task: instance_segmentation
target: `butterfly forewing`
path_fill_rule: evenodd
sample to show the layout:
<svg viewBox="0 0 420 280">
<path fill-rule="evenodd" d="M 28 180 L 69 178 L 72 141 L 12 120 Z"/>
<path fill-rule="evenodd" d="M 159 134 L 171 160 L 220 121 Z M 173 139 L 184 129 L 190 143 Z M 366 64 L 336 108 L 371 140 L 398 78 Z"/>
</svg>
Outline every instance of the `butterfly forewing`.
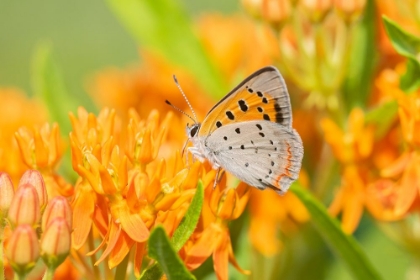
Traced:
<svg viewBox="0 0 420 280">
<path fill-rule="evenodd" d="M 292 182 L 297 179 L 300 171 L 303 154 L 303 148 L 301 140 L 296 131 L 285 126 L 273 122 L 253 120 L 251 121 L 229 124 L 216 129 L 210 136 L 203 140 L 206 147 L 213 152 L 222 167 L 248 184 L 260 189 L 271 188 L 275 189 L 278 193 L 284 193 L 289 187 Z"/>
<path fill-rule="evenodd" d="M 292 120 L 290 102 L 289 97 L 285 83 L 282 77 L 276 68 L 270 66 L 261 69 L 250 76 L 227 95 L 218 103 L 213 108 L 207 115 L 200 128 L 199 136 L 207 136 L 211 134 L 218 128 L 234 123 L 245 122 L 255 120 L 265 120 L 277 123 L 291 129 Z"/>
</svg>

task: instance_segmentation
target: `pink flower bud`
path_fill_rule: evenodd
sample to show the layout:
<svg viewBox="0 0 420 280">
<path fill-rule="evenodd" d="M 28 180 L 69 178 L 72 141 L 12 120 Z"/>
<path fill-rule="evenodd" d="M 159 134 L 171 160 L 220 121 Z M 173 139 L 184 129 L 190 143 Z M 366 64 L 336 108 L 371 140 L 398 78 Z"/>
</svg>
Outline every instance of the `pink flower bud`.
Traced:
<svg viewBox="0 0 420 280">
<path fill-rule="evenodd" d="M 12 200 L 14 196 L 14 189 L 13 184 L 10 177 L 7 173 L 1 172 L 0 173 L 0 212 L 1 212 L 0 216 L 5 215 L 7 215 L 7 213 L 10 207 Z"/>
<path fill-rule="evenodd" d="M 36 262 L 39 257 L 39 246 L 37 236 L 33 228 L 29 225 L 19 225 L 13 232 L 9 239 L 6 249 L 6 254 L 13 269 L 21 278 L 25 275 L 35 266 Z"/>
<path fill-rule="evenodd" d="M 40 172 L 36 170 L 27 170 L 20 179 L 19 186 L 25 184 L 30 184 L 34 186 L 38 194 L 38 196 L 40 204 L 41 211 L 44 209 L 48 202 L 48 197 L 46 188 L 44 180 Z"/>
<path fill-rule="evenodd" d="M 9 209 L 8 218 L 13 227 L 20 225 L 25 224 L 35 227 L 39 221 L 41 217 L 39 200 L 37 192 L 34 186 L 30 184 L 24 184 L 19 186 L 15 194 Z"/>
<path fill-rule="evenodd" d="M 57 196 L 50 200 L 43 214 L 42 221 L 42 230 L 45 231 L 50 222 L 54 219 L 58 217 L 64 218 L 68 224 L 69 228 L 71 228 L 72 222 L 72 211 L 68 202 L 66 198 L 61 196 Z"/>
<path fill-rule="evenodd" d="M 42 256 L 44 260 L 48 267 L 56 267 L 62 263 L 65 259 L 69 253 L 71 245 L 71 231 L 69 226 L 66 220 L 61 217 L 57 217 L 50 222 L 47 226 L 42 236 L 41 241 Z"/>
</svg>

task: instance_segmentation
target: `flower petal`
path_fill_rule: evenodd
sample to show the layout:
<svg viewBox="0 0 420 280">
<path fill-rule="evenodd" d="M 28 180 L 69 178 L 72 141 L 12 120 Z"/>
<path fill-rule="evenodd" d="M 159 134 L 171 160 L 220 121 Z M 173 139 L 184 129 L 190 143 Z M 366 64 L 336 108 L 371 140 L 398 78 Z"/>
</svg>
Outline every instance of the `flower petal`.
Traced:
<svg viewBox="0 0 420 280">
<path fill-rule="evenodd" d="M 95 200 L 95 196 L 94 192 L 85 187 L 85 189 L 79 185 L 80 191 L 76 196 L 72 204 L 73 212 L 73 226 L 72 241 L 73 247 L 77 250 L 81 248 L 86 241 L 92 225 L 92 218 L 94 210 Z M 86 181 L 82 181 L 81 185 L 82 184 L 86 184 Z"/>
</svg>

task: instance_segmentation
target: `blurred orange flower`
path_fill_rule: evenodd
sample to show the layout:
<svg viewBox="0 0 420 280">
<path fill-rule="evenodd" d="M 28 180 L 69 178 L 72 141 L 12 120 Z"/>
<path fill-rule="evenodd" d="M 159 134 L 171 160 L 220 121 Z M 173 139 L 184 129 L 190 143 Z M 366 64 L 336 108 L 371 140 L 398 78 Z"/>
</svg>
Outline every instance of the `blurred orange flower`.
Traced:
<svg viewBox="0 0 420 280">
<path fill-rule="evenodd" d="M 363 111 L 358 108 L 354 108 L 351 112 L 349 117 L 346 131 L 344 131 L 329 119 L 324 119 L 321 124 L 325 134 L 326 141 L 332 147 L 335 157 L 339 160 L 342 165 L 342 170 L 341 185 L 334 197 L 333 201 L 329 209 L 330 213 L 334 215 L 342 214 L 342 227 L 345 232 L 351 233 L 357 228 L 365 206 L 377 219 L 386 220 L 396 220 L 402 216 L 395 212 L 396 202 L 396 190 L 395 185 L 390 182 L 385 182 L 379 178 L 374 168 L 373 155 L 375 142 L 374 133 L 374 127 L 365 123 L 365 119 Z"/>
<path fill-rule="evenodd" d="M 35 100 L 25 97 L 24 93 L 19 90 L 12 88 L 0 88 L 0 110 L 1 114 L 0 121 L 0 170 L 8 173 L 11 177 L 13 181 L 17 184 L 19 178 L 27 168 L 21 158 L 16 139 L 14 137 L 14 133 L 22 126 L 32 127 L 34 125 L 41 125 L 46 121 L 47 117 L 46 110 L 40 103 Z"/>
<path fill-rule="evenodd" d="M 305 207 L 295 195 L 291 192 L 281 196 L 272 191 L 260 191 L 256 189 L 252 189 L 250 199 L 250 208 L 251 220 L 249 232 L 251 242 L 256 249 L 262 254 L 269 257 L 279 252 L 282 247 L 281 241 L 278 237 L 278 231 L 289 234 L 297 230 L 297 224 L 303 223 L 309 220 L 309 214 Z M 304 186 L 308 185 L 306 173 L 301 170 L 299 180 Z M 273 210 L 274 205 L 278 206 Z"/>
</svg>

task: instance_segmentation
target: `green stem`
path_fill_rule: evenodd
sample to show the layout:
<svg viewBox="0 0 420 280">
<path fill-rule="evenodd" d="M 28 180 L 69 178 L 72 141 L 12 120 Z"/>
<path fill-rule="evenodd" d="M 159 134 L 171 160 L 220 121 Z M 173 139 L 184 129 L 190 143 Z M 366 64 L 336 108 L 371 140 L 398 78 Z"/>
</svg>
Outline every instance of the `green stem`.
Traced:
<svg viewBox="0 0 420 280">
<path fill-rule="evenodd" d="M 96 261 L 97 261 L 96 254 L 92 254 L 90 258 L 93 270 L 93 273 L 95 277 L 95 279 L 101 279 L 99 267 L 95 265 Z M 94 250 L 94 239 L 92 230 L 91 230 L 88 237 L 88 242 L 89 250 L 92 251 Z"/>
<path fill-rule="evenodd" d="M 55 269 L 52 267 L 47 267 L 46 273 L 45 274 L 43 278 L 43 280 L 53 280 L 54 278 Z"/>
<path fill-rule="evenodd" d="M 123 261 L 117 266 L 115 275 L 114 279 L 118 280 L 119 279 L 125 279 L 126 277 L 127 271 L 127 267 L 129 262 L 129 258 L 130 254 L 127 254 Z"/>
<path fill-rule="evenodd" d="M 0 215 L 0 280 L 4 280 L 5 278 L 4 261 L 3 263 L 4 257 L 4 229 L 5 223 L 2 215 Z"/>
<path fill-rule="evenodd" d="M 314 193 L 316 197 L 320 198 L 324 198 L 327 193 L 330 189 L 333 179 L 336 178 L 338 172 L 337 163 L 331 151 L 325 142 L 321 149 L 320 162 L 326 163 L 322 165 L 318 165 L 314 174 L 316 174 L 315 178 L 313 182 L 312 187 Z"/>
</svg>

